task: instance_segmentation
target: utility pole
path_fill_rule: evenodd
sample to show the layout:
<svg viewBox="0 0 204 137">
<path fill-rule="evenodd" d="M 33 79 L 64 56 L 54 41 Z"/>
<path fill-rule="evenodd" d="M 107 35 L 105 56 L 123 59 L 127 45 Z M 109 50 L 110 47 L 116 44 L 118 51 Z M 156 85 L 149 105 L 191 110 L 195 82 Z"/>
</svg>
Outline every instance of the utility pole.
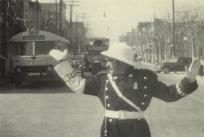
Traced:
<svg viewBox="0 0 204 137">
<path fill-rule="evenodd" d="M 70 0 L 72 1 L 65 1 L 71 3 L 66 5 L 70 6 L 70 29 L 72 29 L 72 21 L 73 11 L 73 7 L 76 6 L 80 6 L 75 4 L 76 2 L 80 2 L 78 1 L 76 1 Z"/>
<path fill-rule="evenodd" d="M 60 10 L 59 8 L 60 12 L 60 25 L 59 23 L 60 27 L 60 36 L 62 36 L 62 2 L 64 1 L 60 0 Z"/>
<path fill-rule="evenodd" d="M 72 0 L 70 1 L 64 1 L 69 3 L 70 4 L 65 4 L 70 7 L 70 26 L 69 24 L 70 32 L 70 36 L 71 46 L 73 46 L 73 30 L 72 26 L 73 22 L 72 24 L 73 9 L 74 6 L 80 6 L 75 4 L 76 3 L 80 1 L 76 1 Z"/>
<path fill-rule="evenodd" d="M 38 12 L 39 8 L 39 4 L 38 0 L 36 0 L 36 19 L 37 29 L 39 29 L 39 10 Z"/>
<path fill-rule="evenodd" d="M 83 22 L 83 26 L 85 30 L 84 29 L 85 33 L 85 36 L 86 36 L 86 33 L 89 31 L 86 29 L 89 29 L 85 27 L 85 18 L 88 18 L 88 15 L 85 13 L 83 13 L 79 16 L 81 17 Z M 83 47 L 80 47 L 80 45 L 85 45 L 86 41 L 86 37 L 85 37 L 81 38 L 80 37 L 80 41 L 78 45 L 79 45 L 80 50 L 80 52 Z"/>
<path fill-rule="evenodd" d="M 81 17 L 83 22 L 84 28 L 85 26 L 85 18 L 88 18 L 88 15 L 86 13 L 82 13 L 79 17 Z M 85 27 L 85 31 L 89 32 L 88 31 L 88 30 L 87 31 Z M 88 29 L 88 27 L 86 28 Z"/>
<path fill-rule="evenodd" d="M 79 5 L 74 5 L 74 2 L 79 2 L 77 1 L 72 1 L 74 0 L 70 1 L 71 2 L 70 7 L 70 22 L 71 24 L 69 25 L 72 25 L 72 21 L 73 9 L 74 6 L 78 6 Z"/>
<path fill-rule="evenodd" d="M 76 15 L 76 19 L 75 26 L 76 24 L 75 29 L 76 29 L 75 32 L 75 45 L 77 50 L 77 45 L 78 47 L 78 53 L 80 53 L 80 48 L 78 42 L 78 24 L 77 26 L 78 19 L 78 15 Z"/>
<path fill-rule="evenodd" d="M 89 24 L 87 21 L 86 25 L 84 22 L 84 26 L 85 28 L 86 34 L 88 34 Z"/>
<path fill-rule="evenodd" d="M 164 33 L 164 40 L 165 44 L 164 42 L 165 46 L 164 44 L 165 48 L 165 60 L 167 63 L 168 57 L 167 44 L 167 39 Z"/>
<path fill-rule="evenodd" d="M 79 17 L 81 17 L 84 25 L 85 22 L 85 18 L 88 18 L 88 15 L 86 13 L 82 13 Z"/>
<path fill-rule="evenodd" d="M 175 52 L 176 48 L 175 39 L 175 4 L 174 0 L 172 0 L 172 16 L 173 28 L 173 32 L 172 30 L 173 34 L 172 33 L 173 37 L 173 54 L 175 57 L 176 52 L 175 54 L 176 50 Z"/>
<path fill-rule="evenodd" d="M 56 5 L 56 34 L 58 34 L 58 5 L 57 0 L 55 0 L 55 5 L 56 3 L 55 7 Z"/>
</svg>

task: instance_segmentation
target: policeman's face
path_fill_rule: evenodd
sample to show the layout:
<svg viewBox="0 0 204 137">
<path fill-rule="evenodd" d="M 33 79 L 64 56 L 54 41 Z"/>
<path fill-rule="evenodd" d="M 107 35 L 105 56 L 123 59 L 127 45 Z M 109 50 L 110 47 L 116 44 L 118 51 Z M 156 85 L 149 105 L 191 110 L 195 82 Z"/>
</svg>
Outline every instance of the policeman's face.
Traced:
<svg viewBox="0 0 204 137">
<path fill-rule="evenodd" d="M 119 74 L 123 74 L 128 70 L 129 66 L 126 64 L 116 60 L 110 59 L 109 62 L 110 68 L 113 72 L 114 73 Z"/>
</svg>

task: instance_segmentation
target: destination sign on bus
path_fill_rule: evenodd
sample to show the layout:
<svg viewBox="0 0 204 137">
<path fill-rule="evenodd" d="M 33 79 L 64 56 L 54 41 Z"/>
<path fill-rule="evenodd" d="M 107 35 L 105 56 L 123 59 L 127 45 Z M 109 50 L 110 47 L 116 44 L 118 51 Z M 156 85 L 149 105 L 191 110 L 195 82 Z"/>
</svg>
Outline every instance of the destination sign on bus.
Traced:
<svg viewBox="0 0 204 137">
<path fill-rule="evenodd" d="M 23 40 L 45 40 L 45 36 L 43 35 L 32 35 L 28 36 L 23 36 Z"/>
</svg>

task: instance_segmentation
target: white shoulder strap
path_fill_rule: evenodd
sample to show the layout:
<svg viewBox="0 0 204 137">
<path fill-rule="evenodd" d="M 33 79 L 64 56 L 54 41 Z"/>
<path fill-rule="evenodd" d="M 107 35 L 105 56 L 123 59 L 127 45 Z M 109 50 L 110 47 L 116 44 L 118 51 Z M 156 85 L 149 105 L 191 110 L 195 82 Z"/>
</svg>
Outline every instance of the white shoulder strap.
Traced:
<svg viewBox="0 0 204 137">
<path fill-rule="evenodd" d="M 120 98 L 124 100 L 124 101 L 130 105 L 138 111 L 142 112 L 140 111 L 143 111 L 135 104 L 130 100 L 124 96 L 120 90 L 119 89 L 115 82 L 114 83 L 113 78 L 111 74 L 112 73 L 108 73 L 107 75 L 110 82 L 114 90 Z"/>
</svg>

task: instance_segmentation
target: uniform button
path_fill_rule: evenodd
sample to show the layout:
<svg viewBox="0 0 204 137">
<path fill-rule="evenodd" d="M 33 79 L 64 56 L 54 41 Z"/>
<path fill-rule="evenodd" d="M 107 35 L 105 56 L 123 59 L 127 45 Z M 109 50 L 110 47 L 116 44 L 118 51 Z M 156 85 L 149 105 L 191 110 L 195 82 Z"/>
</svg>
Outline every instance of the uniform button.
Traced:
<svg viewBox="0 0 204 137">
<path fill-rule="evenodd" d="M 147 86 L 144 86 L 144 89 L 147 89 Z"/>
<path fill-rule="evenodd" d="M 107 130 L 105 128 L 104 132 L 104 136 L 107 137 Z"/>
<path fill-rule="evenodd" d="M 109 119 L 109 122 L 112 122 L 112 119 Z"/>
<path fill-rule="evenodd" d="M 107 107 L 110 107 L 110 104 L 107 104 Z"/>
<path fill-rule="evenodd" d="M 145 102 L 140 103 L 143 105 L 145 105 Z"/>
<path fill-rule="evenodd" d="M 105 87 L 105 91 L 108 91 L 108 89 L 109 88 Z"/>
<path fill-rule="evenodd" d="M 147 97 L 147 94 L 144 94 L 144 97 Z"/>
<path fill-rule="evenodd" d="M 108 97 L 110 96 L 106 96 L 106 99 L 110 98 Z"/>
<path fill-rule="evenodd" d="M 144 77 L 145 81 L 147 78 L 145 75 Z"/>
<path fill-rule="evenodd" d="M 115 76 L 114 75 L 113 80 L 117 80 L 118 78 L 119 77 Z"/>
</svg>

